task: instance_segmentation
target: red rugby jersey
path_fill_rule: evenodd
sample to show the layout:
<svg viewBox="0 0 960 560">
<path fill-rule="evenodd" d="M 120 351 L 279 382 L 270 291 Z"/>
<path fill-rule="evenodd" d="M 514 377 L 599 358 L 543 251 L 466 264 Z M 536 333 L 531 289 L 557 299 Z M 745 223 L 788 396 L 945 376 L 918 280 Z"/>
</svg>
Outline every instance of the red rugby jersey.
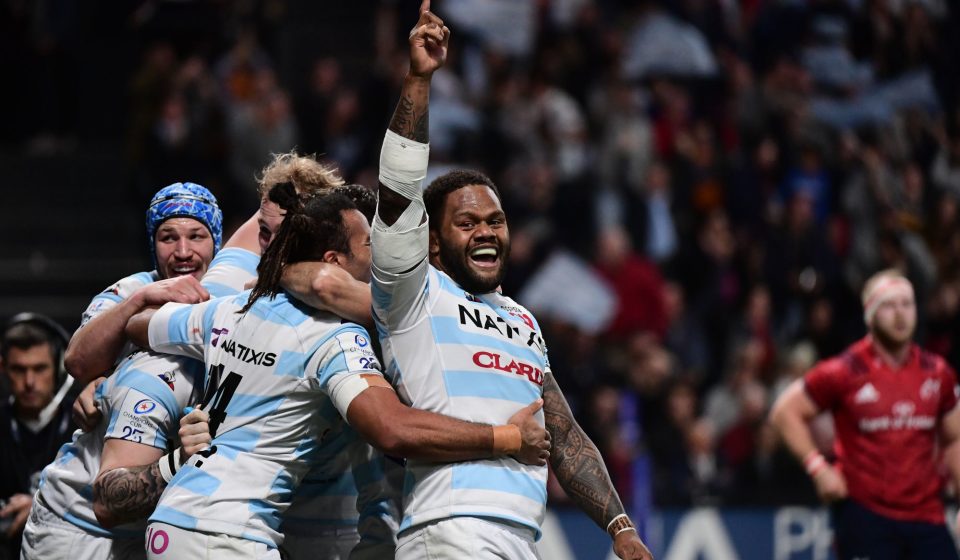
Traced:
<svg viewBox="0 0 960 560">
<path fill-rule="evenodd" d="M 836 429 L 835 449 L 838 459 L 837 463 L 847 482 L 850 497 L 875 512 L 892 519 L 944 523 L 943 505 L 940 499 L 942 480 L 938 473 L 937 440 L 941 418 L 957 404 L 955 372 L 941 358 L 912 345 L 907 361 L 901 368 L 893 369 L 876 352 L 869 336 L 852 345 L 840 356 L 820 362 L 804 376 L 806 392 L 820 408 L 833 412 Z"/>
</svg>

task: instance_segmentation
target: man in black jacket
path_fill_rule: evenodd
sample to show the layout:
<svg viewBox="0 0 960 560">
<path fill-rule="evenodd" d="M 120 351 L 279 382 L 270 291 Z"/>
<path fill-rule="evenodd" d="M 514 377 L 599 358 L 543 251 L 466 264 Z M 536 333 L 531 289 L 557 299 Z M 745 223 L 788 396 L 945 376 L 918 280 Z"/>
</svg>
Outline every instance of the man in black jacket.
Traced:
<svg viewBox="0 0 960 560">
<path fill-rule="evenodd" d="M 21 535 L 30 510 L 41 470 L 55 457 L 60 446 L 69 440 L 75 426 L 71 418 L 72 394 L 68 398 L 73 379 L 63 370 L 62 357 L 67 339 L 66 334 L 60 326 L 48 318 L 37 314 L 23 313 L 13 318 L 4 330 L 0 339 L 0 369 L 6 377 L 11 394 L 8 400 L 0 403 L 0 516 L 0 560 L 19 558 Z"/>
</svg>

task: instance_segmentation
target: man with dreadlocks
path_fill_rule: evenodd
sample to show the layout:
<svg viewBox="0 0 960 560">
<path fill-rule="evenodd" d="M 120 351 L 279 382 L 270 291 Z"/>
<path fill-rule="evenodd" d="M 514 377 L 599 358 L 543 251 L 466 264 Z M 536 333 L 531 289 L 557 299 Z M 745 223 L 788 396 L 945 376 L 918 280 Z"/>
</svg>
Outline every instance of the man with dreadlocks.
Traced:
<svg viewBox="0 0 960 560">
<path fill-rule="evenodd" d="M 337 193 L 302 200 L 288 183 L 272 188 L 269 199 L 285 210 L 285 217 L 258 267 L 258 282 L 251 292 L 194 305 L 172 304 L 138 314 L 127 324 L 127 335 L 144 347 L 204 360 L 210 374 L 203 406 L 210 416 L 211 448 L 193 457 L 172 476 L 147 529 L 148 558 L 279 558 L 279 523 L 295 489 L 314 461 L 347 443 L 348 426 L 386 453 L 435 461 L 455 461 L 512 455 L 525 463 L 545 465 L 549 443 L 533 415 L 543 403 L 536 401 L 501 426 L 478 425 L 404 407 L 382 375 L 366 330 L 331 313 L 318 312 L 293 299 L 279 285 L 287 264 L 311 260 L 326 262 L 346 269 L 358 282 L 370 279 L 369 222 L 350 199 Z"/>
</svg>

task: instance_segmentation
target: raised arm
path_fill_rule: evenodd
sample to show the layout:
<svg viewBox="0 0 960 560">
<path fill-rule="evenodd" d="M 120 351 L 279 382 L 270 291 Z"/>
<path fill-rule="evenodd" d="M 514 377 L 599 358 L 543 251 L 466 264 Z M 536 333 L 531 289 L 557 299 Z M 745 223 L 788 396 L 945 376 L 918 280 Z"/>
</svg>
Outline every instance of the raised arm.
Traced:
<svg viewBox="0 0 960 560">
<path fill-rule="evenodd" d="M 139 289 L 129 297 L 91 319 L 75 332 L 69 343 L 64 356 L 64 362 L 67 369 L 76 379 L 85 384 L 113 368 L 127 340 L 124 330 L 130 318 L 148 306 L 164 304 L 171 301 L 181 303 L 197 303 L 209 299 L 209 294 L 193 276 L 183 276 L 151 283 Z"/>
<path fill-rule="evenodd" d="M 381 155 L 378 216 L 386 226 L 393 226 L 408 207 L 411 201 L 422 195 L 419 190 L 426 172 L 425 153 L 421 171 L 415 152 L 425 152 L 428 141 L 428 108 L 430 85 L 432 74 L 443 65 L 446 59 L 450 32 L 441 19 L 430 11 L 430 0 L 424 0 L 420 8 L 420 18 L 409 36 L 410 50 L 410 66 L 402 87 L 401 96 L 391 120 Z"/>
<path fill-rule="evenodd" d="M 486 459 L 510 454 L 522 463 L 545 466 L 550 447 L 549 436 L 532 416 L 544 405 L 541 401 L 535 401 L 515 414 L 504 426 L 492 426 L 472 423 L 408 407 L 401 403 L 388 383 L 380 376 L 366 374 L 371 385 L 352 400 L 347 410 L 347 420 L 367 441 L 388 455 L 439 462 L 449 462 Z"/>
<path fill-rule="evenodd" d="M 626 514 L 620 499 L 611 481 L 599 451 L 575 420 L 567 402 L 551 372 L 547 372 L 544 379 L 543 391 L 545 422 L 553 443 L 550 461 L 554 474 L 571 499 L 599 526 L 607 530 L 614 540 L 614 550 L 621 559 L 652 560 L 652 555 L 642 541 Z"/>
<path fill-rule="evenodd" d="M 803 463 L 808 473 L 812 477 L 821 499 L 827 502 L 845 498 L 847 494 L 846 483 L 840 472 L 827 462 L 817 449 L 810 427 L 810 421 L 821 411 L 805 390 L 803 380 L 796 380 L 777 399 L 770 412 L 770 421 L 794 456 Z"/>
</svg>

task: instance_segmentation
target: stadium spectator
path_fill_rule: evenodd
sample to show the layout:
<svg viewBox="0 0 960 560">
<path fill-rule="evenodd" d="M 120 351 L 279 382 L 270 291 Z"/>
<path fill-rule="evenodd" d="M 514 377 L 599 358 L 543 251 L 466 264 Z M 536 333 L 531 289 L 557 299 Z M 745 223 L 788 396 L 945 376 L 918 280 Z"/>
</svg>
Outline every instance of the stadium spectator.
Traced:
<svg viewBox="0 0 960 560">
<path fill-rule="evenodd" d="M 60 446 L 68 441 L 75 428 L 71 413 L 74 395 L 69 391 L 74 381 L 63 368 L 63 354 L 69 336 L 61 326 L 45 316 L 33 313 L 20 313 L 8 322 L 0 339 L 0 367 L 11 388 L 11 399 L 0 404 L 0 504 L 0 559 L 19 560 L 21 536 L 40 480 L 40 472 L 55 456 Z"/>
</svg>

